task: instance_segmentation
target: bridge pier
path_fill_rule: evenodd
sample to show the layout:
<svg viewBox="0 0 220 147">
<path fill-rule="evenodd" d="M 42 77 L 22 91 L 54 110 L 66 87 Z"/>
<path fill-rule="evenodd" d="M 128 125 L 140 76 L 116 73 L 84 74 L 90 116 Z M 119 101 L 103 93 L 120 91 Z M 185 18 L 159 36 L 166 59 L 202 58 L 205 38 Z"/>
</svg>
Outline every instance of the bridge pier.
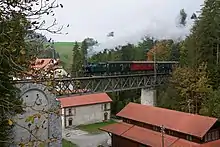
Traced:
<svg viewBox="0 0 220 147">
<path fill-rule="evenodd" d="M 143 89 L 141 91 L 141 104 L 143 105 L 147 105 L 156 106 L 156 90 L 147 88 Z"/>
</svg>

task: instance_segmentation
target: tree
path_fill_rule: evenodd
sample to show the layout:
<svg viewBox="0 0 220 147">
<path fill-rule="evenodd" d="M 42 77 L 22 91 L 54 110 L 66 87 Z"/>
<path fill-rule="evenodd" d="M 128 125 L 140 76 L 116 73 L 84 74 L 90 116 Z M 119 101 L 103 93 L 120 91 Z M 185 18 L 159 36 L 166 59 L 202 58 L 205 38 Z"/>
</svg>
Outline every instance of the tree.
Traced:
<svg viewBox="0 0 220 147">
<path fill-rule="evenodd" d="M 208 74 L 206 71 L 206 64 L 201 64 L 198 69 L 194 69 L 189 67 L 177 68 L 173 73 L 171 80 L 171 87 L 172 87 L 177 91 L 175 92 L 169 93 L 169 91 L 167 91 L 168 96 L 169 94 L 173 95 L 175 93 L 179 95 L 176 95 L 177 102 L 179 102 L 179 103 L 178 107 L 183 111 L 191 113 L 197 113 L 201 110 L 204 99 L 208 96 L 212 89 L 210 83 L 210 79 L 208 78 Z M 162 94 L 160 98 L 163 98 Z"/>
<path fill-rule="evenodd" d="M 192 33 L 188 38 L 186 43 L 188 54 L 192 61 L 192 63 L 191 61 L 192 66 L 197 67 L 203 62 L 207 62 L 208 69 L 213 82 L 214 83 L 216 84 L 213 85 L 215 89 L 220 85 L 214 81 L 213 77 L 217 77 L 220 78 L 219 73 L 215 71 L 218 70 L 219 66 L 218 62 L 219 58 L 219 47 L 220 39 L 219 41 L 220 31 L 220 24 L 219 26 L 220 18 L 220 14 L 219 16 L 220 8 L 220 3 L 219 1 L 211 0 L 206 0 L 204 4 L 201 15 L 199 16 L 197 20 L 195 20 L 195 24 L 192 29 L 191 31 Z"/>
<path fill-rule="evenodd" d="M 33 0 L 28 1 L 1 1 L 0 6 L 0 50 L 1 52 L 0 56 L 1 60 L 0 69 L 0 93 L 1 91 L 0 100 L 0 115 L 1 117 L 0 122 L 1 126 L 0 131 L 0 146 L 8 146 L 9 141 L 8 141 L 13 125 L 13 120 L 11 120 L 12 116 L 23 111 L 22 108 L 22 102 L 17 96 L 19 89 L 17 89 L 12 81 L 12 77 L 17 77 L 22 75 L 26 73 L 32 60 L 34 60 L 35 56 L 32 50 L 26 46 L 30 45 L 26 39 L 27 35 L 34 32 L 36 30 L 45 30 L 54 33 L 57 31 L 49 29 L 56 24 L 56 20 L 52 25 L 48 27 L 45 26 L 45 21 L 39 22 L 36 21 L 35 17 L 38 17 L 43 14 L 47 14 L 49 15 L 52 9 L 58 7 L 57 5 L 55 6 L 54 4 L 47 1 Z M 34 6 L 41 6 L 39 9 Z"/>
<path fill-rule="evenodd" d="M 173 44 L 168 42 L 170 41 L 166 40 L 161 40 L 163 41 L 158 41 L 155 46 L 156 61 L 157 60 L 165 61 L 170 59 L 171 53 L 171 45 Z"/>
<path fill-rule="evenodd" d="M 132 44 L 128 44 L 121 47 L 121 60 L 126 61 L 131 61 L 135 59 L 135 57 L 134 54 L 135 56 L 134 52 L 135 54 L 134 49 L 134 45 Z"/>
<path fill-rule="evenodd" d="M 218 62 L 219 57 L 219 33 L 220 25 L 219 27 L 220 18 L 219 14 L 220 2 L 213 0 L 206 0 L 201 14 L 198 18 L 194 12 L 191 19 L 196 19 L 190 35 L 183 41 L 179 44 L 180 54 L 180 58 L 181 68 L 178 68 L 173 74 L 170 84 L 160 91 L 160 105 L 169 108 L 188 112 L 217 117 L 219 117 L 220 108 L 219 103 L 219 98 L 220 70 Z"/>
<path fill-rule="evenodd" d="M 80 54 L 80 50 L 78 42 L 75 42 L 73 49 L 73 56 L 72 54 L 73 58 L 72 63 L 71 74 L 77 76 L 76 73 L 81 70 L 83 69 L 81 69 L 82 67 L 82 63 L 83 59 L 82 61 L 82 55 Z"/>
<path fill-rule="evenodd" d="M 202 105 L 202 109 L 200 110 L 200 114 L 202 114 L 208 116 L 219 118 L 220 116 L 220 101 L 219 97 L 220 91 L 218 90 L 217 90 L 210 92 L 210 94 L 206 97 L 205 97 L 203 102 Z"/>
<path fill-rule="evenodd" d="M 25 38 L 25 42 L 26 40 L 27 47 L 29 51 L 32 51 L 33 55 L 39 58 L 52 58 L 56 59 L 60 58 L 59 55 L 58 51 L 57 53 L 54 47 L 54 42 L 49 39 L 49 40 L 43 35 L 42 34 L 31 31 L 31 33 L 28 33 L 26 37 Z"/>
</svg>

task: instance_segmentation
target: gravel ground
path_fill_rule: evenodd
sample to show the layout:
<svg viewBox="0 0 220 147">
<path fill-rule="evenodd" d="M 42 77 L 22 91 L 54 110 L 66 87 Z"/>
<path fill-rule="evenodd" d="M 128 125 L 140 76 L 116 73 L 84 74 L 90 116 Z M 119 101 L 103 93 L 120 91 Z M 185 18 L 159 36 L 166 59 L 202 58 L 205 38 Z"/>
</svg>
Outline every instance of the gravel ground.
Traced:
<svg viewBox="0 0 220 147">
<path fill-rule="evenodd" d="M 102 145 L 105 147 L 108 147 L 107 142 L 110 138 L 111 137 L 107 134 L 109 133 L 94 134 L 93 136 L 93 134 L 89 134 L 86 132 L 80 130 L 76 130 L 72 129 L 73 130 L 67 130 L 67 129 L 63 131 L 63 138 L 76 144 L 80 147 L 96 147 L 101 144 Z"/>
</svg>

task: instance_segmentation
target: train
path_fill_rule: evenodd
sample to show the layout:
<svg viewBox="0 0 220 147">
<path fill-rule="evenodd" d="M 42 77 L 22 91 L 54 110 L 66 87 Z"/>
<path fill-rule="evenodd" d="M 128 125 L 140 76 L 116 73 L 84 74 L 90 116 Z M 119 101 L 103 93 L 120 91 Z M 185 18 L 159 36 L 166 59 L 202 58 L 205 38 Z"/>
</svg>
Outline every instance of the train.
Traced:
<svg viewBox="0 0 220 147">
<path fill-rule="evenodd" d="M 118 75 L 126 74 L 152 73 L 156 72 L 159 73 L 171 73 L 173 69 L 177 66 L 179 62 L 177 61 L 155 61 L 157 62 L 151 61 L 105 61 L 107 62 L 89 63 L 83 68 L 84 72 L 84 74 L 89 75 Z"/>
</svg>

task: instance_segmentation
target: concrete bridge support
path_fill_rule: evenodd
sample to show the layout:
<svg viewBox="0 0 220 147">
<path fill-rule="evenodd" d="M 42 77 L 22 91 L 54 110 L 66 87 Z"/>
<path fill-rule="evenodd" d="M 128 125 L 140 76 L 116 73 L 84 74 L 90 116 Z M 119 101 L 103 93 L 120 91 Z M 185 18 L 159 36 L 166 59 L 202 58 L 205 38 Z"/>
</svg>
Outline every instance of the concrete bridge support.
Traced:
<svg viewBox="0 0 220 147">
<path fill-rule="evenodd" d="M 147 88 L 146 89 L 142 89 L 141 92 L 141 104 L 146 105 L 156 106 L 156 90 Z"/>
</svg>

